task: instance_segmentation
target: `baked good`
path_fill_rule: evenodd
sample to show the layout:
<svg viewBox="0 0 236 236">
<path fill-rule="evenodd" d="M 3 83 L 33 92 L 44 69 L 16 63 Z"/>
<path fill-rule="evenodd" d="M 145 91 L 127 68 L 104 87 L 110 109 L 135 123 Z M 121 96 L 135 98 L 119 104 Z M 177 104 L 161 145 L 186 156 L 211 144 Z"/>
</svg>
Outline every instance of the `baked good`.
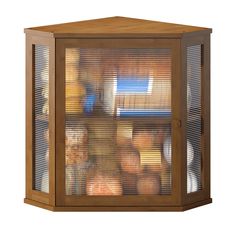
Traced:
<svg viewBox="0 0 236 236">
<path fill-rule="evenodd" d="M 78 164 L 83 162 L 87 160 L 88 158 L 88 154 L 87 147 L 84 147 L 75 145 L 71 146 L 72 145 L 66 145 L 66 149 L 65 151 L 66 155 L 65 162 L 66 160 L 66 165 Z"/>
<path fill-rule="evenodd" d="M 171 161 L 172 157 L 172 147 L 171 136 L 170 136 L 166 138 L 163 145 L 163 150 L 164 156 L 168 163 L 171 164 L 172 160 Z M 187 165 L 190 166 L 194 158 L 194 150 L 192 145 L 188 139 L 187 142 Z"/>
<path fill-rule="evenodd" d="M 187 174 L 187 193 L 195 192 L 198 191 L 198 183 L 197 178 L 195 174 L 192 170 L 188 169 Z"/>
<path fill-rule="evenodd" d="M 138 151 L 130 147 L 126 147 L 128 148 L 123 148 L 118 151 L 117 156 L 120 161 L 120 163 L 122 171 L 133 174 L 137 174 L 141 172 L 143 168 L 142 167 L 140 161 L 140 157 Z"/>
<path fill-rule="evenodd" d="M 112 175 L 100 172 L 96 172 L 94 176 L 90 176 L 87 178 L 86 187 L 86 191 L 87 195 L 109 195 L 122 195 L 122 189 L 120 177 L 115 175 Z"/>
<path fill-rule="evenodd" d="M 72 126 L 67 125 L 66 127 L 65 134 L 65 141 L 66 145 L 70 146 L 75 145 L 86 145 L 88 142 L 88 131 L 86 127 L 83 123 L 78 123 L 80 124 L 75 124 Z"/>
<path fill-rule="evenodd" d="M 132 140 L 133 126 L 132 122 L 121 122 L 123 121 L 119 122 L 118 121 L 117 126 L 116 141 L 118 145 L 130 145 Z"/>
<path fill-rule="evenodd" d="M 138 178 L 137 185 L 137 190 L 138 194 L 145 194 L 149 195 L 158 194 L 160 193 L 160 179 L 159 175 L 148 174 L 144 174 Z"/>
<path fill-rule="evenodd" d="M 138 150 L 143 149 L 149 149 L 153 147 L 154 142 L 154 138 L 153 134 L 149 131 L 145 130 L 140 130 L 136 132 L 134 132 L 133 137 L 132 143 L 134 147 L 138 149 Z"/>
<path fill-rule="evenodd" d="M 49 176 L 48 171 L 45 171 L 42 176 L 41 185 L 41 191 L 47 193 L 49 193 Z"/>
</svg>

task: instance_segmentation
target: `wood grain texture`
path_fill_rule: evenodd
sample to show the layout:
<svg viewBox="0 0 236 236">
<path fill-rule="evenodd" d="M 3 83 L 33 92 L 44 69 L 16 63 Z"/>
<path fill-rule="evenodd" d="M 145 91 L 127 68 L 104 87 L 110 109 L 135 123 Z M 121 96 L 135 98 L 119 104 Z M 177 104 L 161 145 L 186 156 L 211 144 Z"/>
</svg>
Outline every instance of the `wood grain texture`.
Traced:
<svg viewBox="0 0 236 236">
<path fill-rule="evenodd" d="M 147 20 L 122 17 L 113 17 L 83 21 L 52 25 L 36 27 L 25 29 L 25 33 L 39 34 L 50 37 L 63 38 L 102 38 L 138 38 L 146 38 L 150 37 L 151 38 L 155 37 L 164 38 L 179 38 L 185 35 L 193 35 L 201 33 L 202 34 L 211 32 L 211 29 L 207 28 L 168 23 Z"/>
<path fill-rule="evenodd" d="M 68 211 L 119 211 L 168 211 L 183 211 L 195 208 L 196 207 L 208 204 L 212 202 L 211 198 L 196 202 L 191 204 L 180 206 L 129 206 L 99 206 L 101 207 L 93 206 L 56 206 L 54 207 L 47 204 L 45 204 L 25 198 L 24 202 L 31 205 L 42 208 L 47 210 L 59 212 Z"/>
</svg>

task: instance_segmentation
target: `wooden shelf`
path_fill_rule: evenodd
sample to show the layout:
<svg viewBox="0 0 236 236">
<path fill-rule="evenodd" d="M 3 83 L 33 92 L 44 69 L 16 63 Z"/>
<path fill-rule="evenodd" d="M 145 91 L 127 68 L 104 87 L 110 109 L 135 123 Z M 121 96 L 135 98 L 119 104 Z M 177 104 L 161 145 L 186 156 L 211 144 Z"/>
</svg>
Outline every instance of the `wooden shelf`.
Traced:
<svg viewBox="0 0 236 236">
<path fill-rule="evenodd" d="M 118 117 L 110 116 L 105 114 L 101 115 L 82 115 L 84 114 L 74 115 L 69 114 L 65 116 L 67 121 L 71 120 L 72 121 L 81 120 L 85 122 L 89 122 L 102 121 L 127 121 L 142 122 L 146 122 L 162 124 L 167 124 L 171 122 L 171 117 Z M 192 122 L 200 119 L 199 113 L 195 111 L 191 111 L 188 115 L 187 120 L 188 122 Z M 36 120 L 47 122 L 49 121 L 49 119 L 48 115 L 44 114 L 41 114 L 36 116 Z"/>
</svg>

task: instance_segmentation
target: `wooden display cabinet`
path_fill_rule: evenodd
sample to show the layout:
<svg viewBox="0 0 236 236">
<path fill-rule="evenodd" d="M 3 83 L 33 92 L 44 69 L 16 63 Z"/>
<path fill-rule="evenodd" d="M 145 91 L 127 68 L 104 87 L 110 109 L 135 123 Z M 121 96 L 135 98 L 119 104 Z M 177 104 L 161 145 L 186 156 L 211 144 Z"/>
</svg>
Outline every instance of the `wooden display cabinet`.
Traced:
<svg viewBox="0 0 236 236">
<path fill-rule="evenodd" d="M 211 203 L 210 190 L 210 39 L 211 29 L 205 28 L 121 17 L 108 18 L 24 29 L 26 36 L 26 203 L 54 211 L 181 211 Z"/>
</svg>

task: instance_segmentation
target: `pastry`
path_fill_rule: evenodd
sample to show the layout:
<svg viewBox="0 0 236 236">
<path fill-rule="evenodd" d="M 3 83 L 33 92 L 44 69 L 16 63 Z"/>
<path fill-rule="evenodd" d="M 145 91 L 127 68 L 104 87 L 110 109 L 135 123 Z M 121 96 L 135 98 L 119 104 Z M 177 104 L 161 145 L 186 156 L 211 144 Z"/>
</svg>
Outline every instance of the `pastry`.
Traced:
<svg viewBox="0 0 236 236">
<path fill-rule="evenodd" d="M 158 194 L 160 193 L 160 179 L 159 175 L 155 175 L 145 174 L 138 178 L 137 185 L 137 190 L 138 194 L 145 194 L 149 195 Z"/>
<path fill-rule="evenodd" d="M 139 154 L 135 149 L 126 147 L 128 148 L 123 148 L 119 150 L 117 156 L 118 154 L 118 158 L 120 161 L 120 163 L 122 171 L 133 174 L 137 174 L 141 172 L 142 171 L 142 167 L 140 163 L 140 158 Z"/>
<path fill-rule="evenodd" d="M 132 142 L 133 146 L 139 150 L 142 149 L 148 149 L 153 147 L 154 141 L 154 137 L 152 133 L 146 130 L 142 130 L 138 131 L 133 134 L 133 138 Z"/>
<path fill-rule="evenodd" d="M 117 125 L 117 132 L 116 141 L 118 145 L 127 145 L 131 144 L 132 139 L 133 127 L 132 122 L 118 122 Z"/>
<path fill-rule="evenodd" d="M 67 145 L 66 148 L 66 159 L 65 157 L 66 165 L 69 165 L 82 163 L 88 159 L 88 154 L 87 147 L 83 147 L 75 145 L 71 146 L 72 145 Z"/>
<path fill-rule="evenodd" d="M 166 138 L 163 145 L 163 150 L 164 156 L 168 163 L 171 164 L 172 160 L 171 161 L 172 157 L 172 145 L 171 138 L 170 136 Z M 188 139 L 187 142 L 187 165 L 190 166 L 194 158 L 194 150 L 192 145 Z"/>
<path fill-rule="evenodd" d="M 48 171 L 45 171 L 42 176 L 41 187 L 41 191 L 47 193 L 49 193 L 49 176 Z"/>
<path fill-rule="evenodd" d="M 156 149 L 158 148 L 154 149 L 143 149 L 139 151 L 140 155 L 140 162 L 142 166 L 149 165 L 157 165 L 161 166 L 161 153 L 160 149 Z"/>
<path fill-rule="evenodd" d="M 65 134 L 65 141 L 66 145 L 70 146 L 75 145 L 86 145 L 88 142 L 88 132 L 86 126 L 82 123 L 78 123 L 80 124 L 75 124 L 72 126 L 67 125 L 66 127 Z"/>
<path fill-rule="evenodd" d="M 198 183 L 197 178 L 193 171 L 188 169 L 187 174 L 187 193 L 195 192 L 198 191 Z"/>
<path fill-rule="evenodd" d="M 87 179 L 86 187 L 86 191 L 87 195 L 104 195 L 102 196 L 109 195 L 122 195 L 122 190 L 121 181 L 119 176 L 115 176 L 107 174 L 101 172 L 97 172 L 94 176 L 89 176 Z"/>
</svg>

